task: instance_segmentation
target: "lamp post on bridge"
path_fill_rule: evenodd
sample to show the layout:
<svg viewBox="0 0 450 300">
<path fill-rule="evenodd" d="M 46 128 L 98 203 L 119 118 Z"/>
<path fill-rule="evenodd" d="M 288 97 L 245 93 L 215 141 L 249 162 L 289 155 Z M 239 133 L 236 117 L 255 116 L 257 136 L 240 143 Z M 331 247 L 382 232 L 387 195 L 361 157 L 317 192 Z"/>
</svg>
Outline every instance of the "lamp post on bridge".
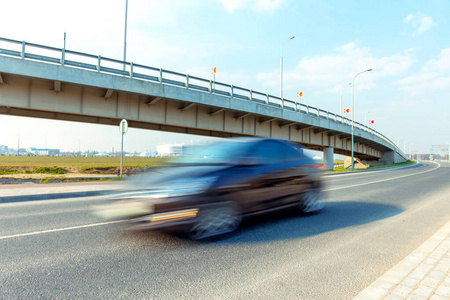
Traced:
<svg viewBox="0 0 450 300">
<path fill-rule="evenodd" d="M 340 107 L 339 112 L 340 112 L 339 114 L 342 118 L 342 111 L 343 113 L 342 108 L 342 87 L 341 85 L 340 92 Z M 350 85 L 352 84 L 351 82 L 346 85 Z"/>
<path fill-rule="evenodd" d="M 123 68 L 124 72 L 126 69 L 126 63 L 125 65 L 126 57 L 126 46 L 127 28 L 127 18 L 128 4 L 128 0 L 126 0 L 125 14 L 125 18 L 124 35 L 124 54 L 123 59 L 124 63 Z"/>
<path fill-rule="evenodd" d="M 372 69 L 368 69 L 361 72 L 357 73 L 354 77 L 352 81 L 352 117 L 351 136 L 351 161 L 352 169 L 354 169 L 354 82 L 356 77 L 361 74 L 367 72 L 372 71 Z"/>
<path fill-rule="evenodd" d="M 291 36 L 288 40 L 284 41 L 281 45 L 280 65 L 280 98 L 283 99 L 283 57 L 282 53 L 283 45 L 287 42 L 295 38 L 295 36 Z"/>
<path fill-rule="evenodd" d="M 411 143 L 409 146 L 409 159 L 412 160 L 411 148 L 414 144 L 415 143 Z"/>
</svg>

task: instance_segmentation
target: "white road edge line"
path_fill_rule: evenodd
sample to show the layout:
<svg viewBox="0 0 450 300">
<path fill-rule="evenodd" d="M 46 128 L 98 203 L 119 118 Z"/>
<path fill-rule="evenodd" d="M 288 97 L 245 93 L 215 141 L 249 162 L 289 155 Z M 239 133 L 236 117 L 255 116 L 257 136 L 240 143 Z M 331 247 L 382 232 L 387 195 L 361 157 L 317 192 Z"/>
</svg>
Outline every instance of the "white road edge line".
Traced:
<svg viewBox="0 0 450 300">
<path fill-rule="evenodd" d="M 438 166 L 436 168 L 422 172 L 395 177 L 392 178 L 375 181 L 364 183 L 347 186 L 337 188 L 333 188 L 324 190 L 325 192 L 330 191 L 340 190 L 343 189 L 355 187 L 367 185 L 377 183 L 394 180 L 397 179 L 413 176 L 426 173 L 433 171 L 437 169 L 442 166 L 439 163 L 435 162 Z"/>
<path fill-rule="evenodd" d="M 333 177 L 338 177 L 354 175 L 372 174 L 373 175 L 375 173 L 393 171 L 408 168 L 414 167 L 418 165 L 420 163 L 416 162 L 413 164 L 402 166 L 395 167 L 383 168 L 375 169 L 371 170 L 356 172 L 348 172 L 340 174 L 327 174 L 325 175 L 330 175 Z"/>
<path fill-rule="evenodd" d="M 118 223 L 125 222 L 124 220 L 117 220 L 119 221 L 114 221 L 98 223 L 84 225 L 55 229 L 39 231 L 27 233 L 4 236 L 0 237 L 0 240 L 4 240 L 13 238 L 29 236 L 42 234 L 49 233 L 65 231 L 79 229 L 106 225 Z M 388 179 L 359 184 L 348 186 L 331 189 L 323 190 L 326 191 L 331 191 L 338 190 L 371 184 L 388 181 L 397 179 L 417 175 L 427 173 L 435 170 L 439 168 L 441 164 L 435 163 L 439 166 L 433 169 L 418 173 L 401 176 Z"/>
<path fill-rule="evenodd" d="M 20 237 L 36 235 L 48 233 L 58 232 L 77 229 L 93 227 L 107 225 L 116 223 L 125 222 L 122 220 L 118 220 L 120 221 L 114 221 L 99 223 L 90 224 L 77 226 L 63 228 L 39 231 L 27 233 L 19 234 L 4 236 L 0 237 L 0 240 L 15 238 Z"/>
</svg>

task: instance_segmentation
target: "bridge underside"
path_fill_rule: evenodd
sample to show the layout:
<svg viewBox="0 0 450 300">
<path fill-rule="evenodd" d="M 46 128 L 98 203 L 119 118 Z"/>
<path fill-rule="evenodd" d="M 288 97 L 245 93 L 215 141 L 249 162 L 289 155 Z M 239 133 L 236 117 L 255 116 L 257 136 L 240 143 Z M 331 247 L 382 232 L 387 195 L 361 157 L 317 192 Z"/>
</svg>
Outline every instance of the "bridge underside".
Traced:
<svg viewBox="0 0 450 300">
<path fill-rule="evenodd" d="M 191 91 L 190 100 L 198 93 L 198 100 L 184 101 L 182 97 L 168 97 L 164 94 L 177 94 L 177 92 L 169 93 L 170 89 L 182 90 L 182 88 L 137 81 L 139 85 L 149 85 L 147 93 L 127 91 L 66 81 L 46 79 L 0 72 L 0 114 L 102 124 L 118 126 L 121 119 L 127 119 L 130 127 L 216 137 L 257 136 L 273 137 L 298 142 L 310 149 L 322 151 L 327 148 L 333 148 L 335 154 L 351 155 L 351 134 L 340 127 L 332 125 L 330 120 L 320 120 L 315 125 L 305 122 L 306 117 L 301 113 L 278 115 L 279 107 L 269 107 L 269 113 L 273 112 L 273 117 L 268 115 L 266 105 L 252 103 L 252 111 L 246 108 L 243 100 Z M 377 160 L 383 158 L 383 153 L 392 150 L 381 143 L 372 141 L 370 134 L 364 135 L 356 132 L 354 138 L 354 147 L 355 157 L 366 160 Z M 90 76 L 112 77 L 114 82 L 122 80 L 130 82 L 130 79 L 93 72 L 88 72 Z M 213 96 L 224 102 L 211 101 L 215 105 L 207 104 L 204 98 Z M 241 101 L 244 105 L 233 105 L 233 101 Z M 162 90 L 159 95 L 153 90 Z"/>
</svg>

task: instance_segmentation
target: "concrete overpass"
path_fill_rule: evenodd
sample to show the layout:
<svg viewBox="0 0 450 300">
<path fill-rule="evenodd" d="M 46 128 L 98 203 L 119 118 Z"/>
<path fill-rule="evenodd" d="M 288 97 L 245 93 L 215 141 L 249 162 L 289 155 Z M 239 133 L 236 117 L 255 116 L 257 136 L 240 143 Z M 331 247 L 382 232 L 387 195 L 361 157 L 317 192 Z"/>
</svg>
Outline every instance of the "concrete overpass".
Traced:
<svg viewBox="0 0 450 300">
<path fill-rule="evenodd" d="M 59 48 L 0 38 L 0 113 L 12 115 L 113 125 L 118 125 L 121 119 L 127 119 L 130 127 L 218 137 L 251 136 L 267 136 L 299 142 L 310 149 L 324 151 L 324 159 L 327 165 L 332 166 L 333 153 L 350 156 L 351 152 L 351 120 L 323 110 L 253 90 L 171 71 Z M 407 156 L 391 141 L 380 133 L 359 123 L 354 123 L 354 157 L 374 164 L 389 164 L 408 160 Z"/>
</svg>

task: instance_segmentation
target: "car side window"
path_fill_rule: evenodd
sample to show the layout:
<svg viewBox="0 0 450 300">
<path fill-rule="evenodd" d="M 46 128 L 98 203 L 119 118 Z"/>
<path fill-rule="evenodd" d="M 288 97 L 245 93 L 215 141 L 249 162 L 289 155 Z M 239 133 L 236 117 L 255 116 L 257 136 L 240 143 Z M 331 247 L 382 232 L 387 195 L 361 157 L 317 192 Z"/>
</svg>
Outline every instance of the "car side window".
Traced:
<svg viewBox="0 0 450 300">
<path fill-rule="evenodd" d="M 281 145 L 283 146 L 284 158 L 287 161 L 293 161 L 302 159 L 304 157 L 302 152 L 298 149 L 287 145 Z"/>
<path fill-rule="evenodd" d="M 264 164 L 270 164 L 282 162 L 284 160 L 284 156 L 283 145 L 276 142 L 266 141 L 264 142 L 258 143 L 255 147 L 252 152 L 252 156 L 258 161 Z"/>
</svg>

